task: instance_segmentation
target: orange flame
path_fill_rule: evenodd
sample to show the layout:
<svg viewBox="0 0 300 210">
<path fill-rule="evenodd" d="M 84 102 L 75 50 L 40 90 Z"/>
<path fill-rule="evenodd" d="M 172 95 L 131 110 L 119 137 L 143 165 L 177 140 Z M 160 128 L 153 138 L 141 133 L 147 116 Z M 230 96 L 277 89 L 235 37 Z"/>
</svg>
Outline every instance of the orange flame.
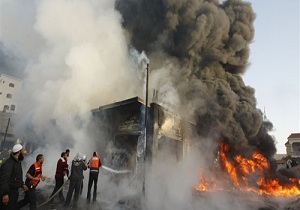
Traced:
<svg viewBox="0 0 300 210">
<path fill-rule="evenodd" d="M 282 184 L 278 179 L 274 178 L 265 178 L 268 174 L 270 168 L 268 160 L 260 153 L 255 150 L 250 158 L 246 158 L 240 155 L 236 155 L 231 159 L 227 158 L 227 154 L 229 150 L 229 146 L 222 141 L 219 146 L 219 157 L 221 166 L 226 173 L 229 178 L 232 187 L 239 190 L 246 191 L 250 191 L 255 192 L 259 194 L 265 194 L 277 196 L 294 196 L 300 194 L 300 179 L 290 178 L 288 179 L 288 183 Z M 217 187 L 215 182 L 211 179 L 210 181 L 204 178 L 203 174 L 202 174 L 196 187 L 195 186 L 196 190 L 201 191 L 218 190 L 222 190 L 221 187 Z"/>
<path fill-rule="evenodd" d="M 196 190 L 201 191 L 208 191 L 210 188 L 211 190 L 210 185 L 206 180 L 205 180 L 203 176 L 201 176 L 196 187 Z"/>
</svg>

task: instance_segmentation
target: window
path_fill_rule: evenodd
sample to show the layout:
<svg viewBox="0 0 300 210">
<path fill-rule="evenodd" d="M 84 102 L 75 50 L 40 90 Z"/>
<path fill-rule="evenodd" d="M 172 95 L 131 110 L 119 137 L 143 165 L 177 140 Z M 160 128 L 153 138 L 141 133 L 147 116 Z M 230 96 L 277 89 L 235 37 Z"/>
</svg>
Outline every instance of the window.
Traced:
<svg viewBox="0 0 300 210">
<path fill-rule="evenodd" d="M 300 155 L 300 143 L 298 142 L 296 142 L 292 144 L 293 148 L 293 155 Z"/>
<path fill-rule="evenodd" d="M 9 106 L 8 105 L 4 105 L 3 111 L 5 111 L 9 110 Z"/>
<path fill-rule="evenodd" d="M 9 83 L 9 87 L 12 87 L 12 89 L 15 85 L 13 83 Z"/>
<path fill-rule="evenodd" d="M 11 111 L 15 111 L 16 107 L 15 105 L 11 105 L 10 109 Z"/>
<path fill-rule="evenodd" d="M 12 94 L 8 94 L 7 93 L 6 98 L 10 98 L 11 99 L 12 98 Z"/>
</svg>

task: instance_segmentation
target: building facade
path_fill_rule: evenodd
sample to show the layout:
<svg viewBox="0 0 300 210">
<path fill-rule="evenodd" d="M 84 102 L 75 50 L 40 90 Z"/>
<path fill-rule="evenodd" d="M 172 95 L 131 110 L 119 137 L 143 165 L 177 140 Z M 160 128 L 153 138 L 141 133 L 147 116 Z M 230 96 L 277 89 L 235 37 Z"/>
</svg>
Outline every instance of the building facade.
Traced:
<svg viewBox="0 0 300 210">
<path fill-rule="evenodd" d="M 0 77 L 0 111 L 7 112 L 16 112 L 17 110 L 17 103 L 20 91 L 22 86 L 22 82 L 20 79 L 4 74 L 3 73 Z"/>
<path fill-rule="evenodd" d="M 19 95 L 22 85 L 22 80 L 5 74 L 0 75 L 0 162 L 6 158 L 4 154 L 8 154 L 7 151 L 13 147 L 17 140 L 17 138 L 14 134 L 14 126 L 15 122 L 14 117 L 17 111 L 18 107 L 18 101 Z"/>
<path fill-rule="evenodd" d="M 110 143 L 114 144 L 115 152 L 110 152 L 111 156 L 107 158 L 112 165 L 110 166 L 116 169 L 123 169 L 134 170 L 135 166 L 140 162 L 144 162 L 146 158 L 148 163 L 154 163 L 162 159 L 172 157 L 173 160 L 178 163 L 182 160 L 189 151 L 193 132 L 195 124 L 183 120 L 175 113 L 170 113 L 167 109 L 156 103 L 151 103 L 146 110 L 144 102 L 140 98 L 136 97 L 104 106 L 92 110 L 92 114 L 97 125 L 98 129 L 102 131 L 102 135 L 107 139 L 107 144 Z M 108 145 L 101 145 L 102 148 L 106 148 Z M 147 114 L 147 119 L 145 119 L 145 111 Z"/>
<path fill-rule="evenodd" d="M 292 135 L 291 133 L 287 139 L 289 140 L 285 143 L 287 155 L 293 157 L 300 157 L 300 133 L 292 133 Z"/>
</svg>

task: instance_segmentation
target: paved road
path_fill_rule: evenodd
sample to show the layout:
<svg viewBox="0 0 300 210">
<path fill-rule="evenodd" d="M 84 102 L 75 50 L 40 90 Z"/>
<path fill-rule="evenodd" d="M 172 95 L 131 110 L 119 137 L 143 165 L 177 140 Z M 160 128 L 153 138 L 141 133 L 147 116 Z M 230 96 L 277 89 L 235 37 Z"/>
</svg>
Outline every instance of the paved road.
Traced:
<svg viewBox="0 0 300 210">
<path fill-rule="evenodd" d="M 125 200 L 113 200 L 114 198 L 110 200 L 102 198 L 101 199 L 101 195 L 98 195 L 97 200 L 96 202 L 91 202 L 89 205 L 86 201 L 85 196 L 81 195 L 79 198 L 78 205 L 77 209 L 98 210 L 133 210 L 142 209 L 137 206 L 139 205 L 136 198 L 129 198 Z M 54 200 L 54 204 L 50 202 L 38 208 L 38 209 L 47 210 L 61 210 L 74 209 L 71 204 L 69 208 L 63 207 L 63 204 L 58 203 L 58 199 L 57 198 Z M 43 203 L 48 199 L 48 195 L 51 194 L 47 189 L 37 189 L 37 204 L 39 207 L 39 204 Z M 21 191 L 19 198 L 20 199 L 24 198 L 23 197 L 24 195 Z M 30 206 L 22 208 L 22 210 L 28 210 Z M 52 193 L 52 190 L 54 186 L 52 186 L 48 188 L 50 188 Z M 66 194 L 66 191 L 63 193 Z M 71 203 L 72 205 L 72 200 Z"/>
<path fill-rule="evenodd" d="M 78 206 L 77 209 L 98 210 L 134 210 L 134 208 L 128 206 L 124 203 L 120 203 L 116 201 L 117 202 L 111 201 L 105 201 L 101 200 L 94 202 L 89 203 L 91 204 L 87 204 L 85 199 L 81 198 L 80 198 L 78 202 Z M 55 210 L 53 209 L 60 210 L 64 210 L 73 209 L 71 206 L 67 208 L 62 206 L 62 204 L 48 204 L 38 209 L 49 210 Z"/>
</svg>

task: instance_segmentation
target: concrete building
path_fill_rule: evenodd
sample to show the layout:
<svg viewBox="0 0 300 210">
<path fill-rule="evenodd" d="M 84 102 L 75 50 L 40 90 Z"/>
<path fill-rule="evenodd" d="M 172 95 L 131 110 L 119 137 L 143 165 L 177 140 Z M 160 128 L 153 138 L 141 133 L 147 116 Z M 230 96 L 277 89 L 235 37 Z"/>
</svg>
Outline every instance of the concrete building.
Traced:
<svg viewBox="0 0 300 210">
<path fill-rule="evenodd" d="M 18 107 L 18 99 L 20 91 L 22 86 L 22 82 L 20 79 L 4 74 L 0 75 L 0 143 L 0 161 L 3 159 L 2 154 L 4 150 L 11 149 L 16 142 L 18 138 L 14 136 L 14 116 L 17 111 Z"/>
<path fill-rule="evenodd" d="M 287 139 L 289 140 L 285 143 L 287 155 L 293 157 L 300 157 L 300 133 L 292 133 L 292 135 L 291 133 Z"/>
<path fill-rule="evenodd" d="M 93 110 L 92 111 L 94 122 L 101 131 L 101 136 L 107 140 L 105 145 L 98 145 L 102 148 L 107 148 L 107 144 L 113 144 L 115 150 L 110 157 L 107 157 L 107 161 L 111 163 L 111 167 L 118 169 L 122 169 L 135 170 L 135 166 L 144 161 L 145 155 L 148 163 L 153 163 L 162 158 L 171 158 L 178 163 L 182 160 L 190 149 L 195 124 L 182 120 L 179 116 L 174 113 L 171 113 L 165 108 L 156 103 L 151 103 L 148 107 L 147 112 L 146 139 L 144 135 L 145 126 L 145 104 L 140 98 L 137 97 L 103 106 Z"/>
<path fill-rule="evenodd" d="M 22 82 L 21 80 L 11 76 L 4 74 L 3 73 L 0 77 L 0 111 L 7 112 L 16 112 L 17 110 L 17 103 L 20 90 L 21 90 Z"/>
</svg>

